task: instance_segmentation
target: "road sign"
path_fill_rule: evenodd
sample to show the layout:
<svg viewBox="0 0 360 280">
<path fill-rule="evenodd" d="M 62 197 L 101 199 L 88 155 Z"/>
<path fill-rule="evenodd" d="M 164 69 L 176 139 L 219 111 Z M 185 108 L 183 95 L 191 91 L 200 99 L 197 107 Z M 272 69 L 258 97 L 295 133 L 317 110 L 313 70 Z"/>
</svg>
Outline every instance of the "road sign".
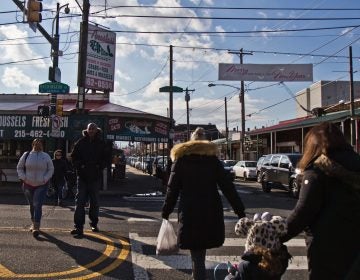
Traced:
<svg viewBox="0 0 360 280">
<path fill-rule="evenodd" d="M 45 93 L 62 94 L 69 93 L 69 87 L 67 84 L 56 82 L 45 82 L 47 83 L 40 84 L 39 87 L 39 93 Z"/>
<path fill-rule="evenodd" d="M 163 86 L 165 87 L 161 87 L 159 90 L 159 92 L 169 92 L 171 91 L 171 87 L 169 86 Z M 172 92 L 183 92 L 183 88 L 175 86 L 172 87 Z"/>
<path fill-rule="evenodd" d="M 56 115 L 52 117 L 52 125 L 51 136 L 54 137 L 60 137 L 61 118 L 60 116 L 56 116 Z"/>
</svg>

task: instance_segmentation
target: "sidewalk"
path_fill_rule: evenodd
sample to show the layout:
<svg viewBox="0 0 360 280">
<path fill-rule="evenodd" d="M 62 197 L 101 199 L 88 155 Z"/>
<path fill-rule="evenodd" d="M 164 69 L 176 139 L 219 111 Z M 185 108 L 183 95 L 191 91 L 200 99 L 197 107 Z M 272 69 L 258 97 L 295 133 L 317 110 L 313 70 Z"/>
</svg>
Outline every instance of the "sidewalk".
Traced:
<svg viewBox="0 0 360 280">
<path fill-rule="evenodd" d="M 146 174 L 139 170 L 127 165 L 125 173 L 125 178 L 111 181 L 108 183 L 107 190 L 101 190 L 99 195 L 105 196 L 110 195 L 123 196 L 127 196 L 139 194 L 150 193 L 161 191 L 161 180 L 153 176 Z M 20 186 L 20 182 L 3 182 L 0 186 L 0 195 L 23 194 Z"/>
</svg>

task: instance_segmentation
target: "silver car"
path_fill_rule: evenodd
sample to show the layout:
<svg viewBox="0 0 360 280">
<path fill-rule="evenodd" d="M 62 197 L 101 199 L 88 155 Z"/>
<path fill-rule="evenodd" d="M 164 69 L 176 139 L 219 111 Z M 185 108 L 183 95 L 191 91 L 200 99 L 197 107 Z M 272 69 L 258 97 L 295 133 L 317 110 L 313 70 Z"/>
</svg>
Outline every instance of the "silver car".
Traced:
<svg viewBox="0 0 360 280">
<path fill-rule="evenodd" d="M 238 161 L 233 167 L 234 172 L 235 170 L 235 176 L 238 177 L 243 178 L 244 181 L 248 179 L 256 179 L 256 161 Z"/>
</svg>

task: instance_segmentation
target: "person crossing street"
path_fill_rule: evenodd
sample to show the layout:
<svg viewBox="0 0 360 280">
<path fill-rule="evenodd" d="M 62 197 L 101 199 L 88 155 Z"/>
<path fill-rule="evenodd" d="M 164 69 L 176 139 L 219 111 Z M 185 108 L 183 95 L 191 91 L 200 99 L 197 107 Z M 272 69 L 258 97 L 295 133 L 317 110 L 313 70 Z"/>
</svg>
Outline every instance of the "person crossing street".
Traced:
<svg viewBox="0 0 360 280">
<path fill-rule="evenodd" d="M 101 138 L 101 129 L 94 123 L 89 123 L 86 130 L 83 130 L 83 137 L 77 141 L 71 154 L 72 161 L 77 173 L 77 191 L 75 199 L 74 228 L 70 233 L 76 237 L 82 237 L 83 233 L 83 229 L 85 222 L 85 207 L 88 200 L 90 201 L 89 210 L 90 227 L 93 232 L 98 232 L 99 210 L 99 191 L 101 183 L 102 171 L 105 166 L 105 146 L 104 142 Z"/>
</svg>

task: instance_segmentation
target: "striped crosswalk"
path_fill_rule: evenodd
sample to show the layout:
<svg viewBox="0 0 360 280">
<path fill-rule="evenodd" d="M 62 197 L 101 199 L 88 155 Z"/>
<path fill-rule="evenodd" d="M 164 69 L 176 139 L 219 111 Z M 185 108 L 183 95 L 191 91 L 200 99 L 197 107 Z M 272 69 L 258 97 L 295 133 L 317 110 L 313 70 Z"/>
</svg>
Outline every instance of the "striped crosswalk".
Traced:
<svg viewBox="0 0 360 280">
<path fill-rule="evenodd" d="M 169 256 L 159 256 L 155 254 L 156 240 L 157 238 L 154 230 L 154 236 L 144 236 L 140 233 L 130 232 L 129 237 L 131 245 L 131 251 L 134 276 L 136 280 L 143 280 L 154 279 L 148 275 L 148 270 L 159 270 L 163 271 L 182 270 L 191 270 L 191 262 L 188 250 L 180 251 L 178 254 Z M 206 258 L 206 266 L 208 270 L 213 270 L 217 264 L 226 262 L 237 263 L 240 261 L 240 256 L 244 249 L 245 239 L 236 237 L 230 237 L 225 239 L 223 246 L 219 248 L 208 250 Z M 284 279 L 306 279 L 307 263 L 305 245 L 304 239 L 299 237 L 291 240 L 286 243 L 290 252 L 294 256 L 283 278 Z M 141 219 L 131 219 L 132 222 L 139 222 Z M 155 220 L 148 219 L 143 222 L 155 222 Z M 158 227 L 155 223 L 153 228 L 158 229 Z M 296 275 L 296 278 L 291 275 Z"/>
</svg>

